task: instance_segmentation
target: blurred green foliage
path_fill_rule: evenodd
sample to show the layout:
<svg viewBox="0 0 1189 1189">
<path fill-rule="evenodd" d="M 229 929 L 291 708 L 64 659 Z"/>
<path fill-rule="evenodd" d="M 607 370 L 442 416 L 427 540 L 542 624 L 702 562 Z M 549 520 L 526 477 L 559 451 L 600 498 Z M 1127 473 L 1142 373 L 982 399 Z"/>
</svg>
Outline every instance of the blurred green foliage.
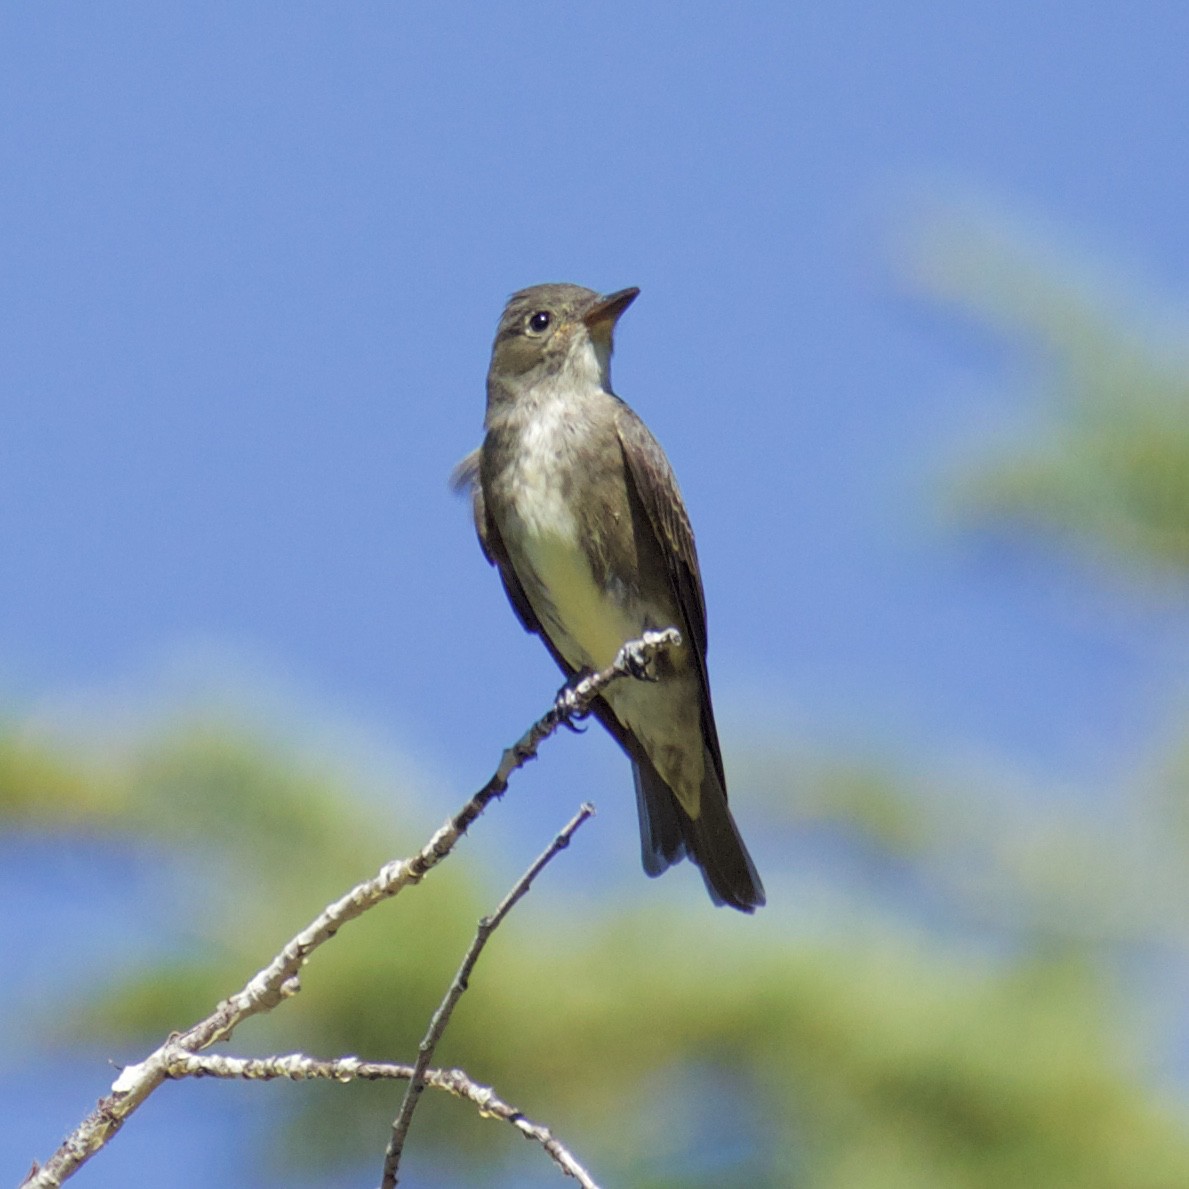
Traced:
<svg viewBox="0 0 1189 1189">
<path fill-rule="evenodd" d="M 1189 566 L 1189 315 L 1183 310 L 1171 314 L 1136 300 L 1125 302 L 1118 296 L 1128 288 L 1121 280 L 1064 261 L 993 223 L 955 216 L 938 221 L 919 243 L 914 262 L 917 277 L 931 296 L 952 302 L 1001 335 L 1030 366 L 1027 378 L 1040 415 L 1024 438 L 1007 443 L 998 455 L 970 468 L 958 485 L 958 510 L 961 514 L 1029 522 L 1055 532 L 1134 578 L 1181 577 Z"/>
<path fill-rule="evenodd" d="M 1189 746 L 1146 775 L 1116 820 L 1105 820 L 1081 798 L 1028 797 L 1000 772 L 920 770 L 879 755 L 842 759 L 757 739 L 733 779 L 740 798 L 761 802 L 791 854 L 835 856 L 792 902 L 778 872 L 770 880 L 771 905 L 752 922 L 698 903 L 672 911 L 643 896 L 578 911 L 564 891 L 529 895 L 490 944 L 438 1053 L 554 1129 L 607 1185 L 837 1189 L 989 1189 L 1009 1185 L 1114 1189 L 1164 1189 L 1189 1184 L 1189 1105 L 1150 1071 L 1156 1044 L 1120 981 L 1121 957 L 1186 949 Z M 412 853 L 430 833 L 415 789 L 374 789 L 353 770 L 229 716 L 190 715 L 123 742 L 92 746 L 12 720 L 0 733 L 0 822 L 7 828 L 134 842 L 189 871 L 195 895 L 178 906 L 176 941 L 159 960 L 47 1002 L 42 1023 L 60 1042 L 135 1052 L 196 1019 L 244 981 L 326 902 L 392 857 Z M 918 259 L 922 280 L 1033 347 L 1050 401 L 1043 431 L 988 464 L 964 487 L 963 512 L 1027 517 L 1148 575 L 1189 566 L 1189 372 L 1181 355 L 1150 344 L 1076 283 L 969 225 L 933 236 Z M 408 1061 L 482 914 L 502 895 L 482 863 L 484 820 L 465 846 L 422 884 L 346 929 L 308 965 L 301 995 L 236 1034 L 235 1052 L 289 1051 Z M 293 1110 L 275 1149 L 303 1162 L 355 1160 L 381 1150 L 399 1086 L 272 1087 Z M 413 1131 L 456 1175 L 495 1185 L 519 1167 L 547 1177 L 545 1157 L 468 1107 L 429 1095 Z M 544 878 L 564 889 L 557 863 Z"/>
<path fill-rule="evenodd" d="M 887 905 L 856 900 L 818 933 L 791 927 L 778 899 L 755 923 L 693 904 L 685 914 L 617 902 L 604 916 L 575 914 L 562 896 L 532 895 L 495 937 L 445 1038 L 440 1063 L 461 1065 L 554 1129 L 611 1184 L 782 1186 L 1166 1186 L 1189 1182 L 1189 1117 L 1142 1077 L 1139 1042 L 1075 904 L 1046 909 L 1047 887 L 1014 862 L 1032 846 L 1001 813 L 993 829 L 1008 842 L 984 861 L 983 886 L 956 855 L 976 853 L 983 828 L 885 773 L 758 754 L 740 780 L 795 785 L 785 802 L 790 836 L 835 827 L 906 872 L 921 872 L 968 923 L 990 917 L 1006 943 L 988 950 L 936 935 Z M 136 839 L 180 854 L 205 877 L 182 922 L 189 951 L 87 990 L 45 1019 L 71 1019 L 70 1043 L 137 1048 L 202 1015 L 267 959 L 284 939 L 336 893 L 428 835 L 427 823 L 402 829 L 404 795 L 393 796 L 394 811 L 332 767 L 302 759 L 240 725 L 207 720 L 178 723 L 99 756 L 11 724 L 0 748 L 0 811 L 9 825 Z M 408 1060 L 481 915 L 498 896 L 477 860 L 478 841 L 463 861 L 457 854 L 423 884 L 349 928 L 310 962 L 298 997 L 236 1035 L 234 1051 L 289 1050 Z M 375 1151 L 397 1101 L 392 1086 L 276 1087 L 294 1111 L 279 1150 L 334 1162 Z M 417 1137 L 479 1183 L 543 1159 L 499 1125 L 477 1124 L 467 1106 L 437 1102 L 418 1119 Z M 1001 910 L 976 887 L 1013 886 Z"/>
</svg>

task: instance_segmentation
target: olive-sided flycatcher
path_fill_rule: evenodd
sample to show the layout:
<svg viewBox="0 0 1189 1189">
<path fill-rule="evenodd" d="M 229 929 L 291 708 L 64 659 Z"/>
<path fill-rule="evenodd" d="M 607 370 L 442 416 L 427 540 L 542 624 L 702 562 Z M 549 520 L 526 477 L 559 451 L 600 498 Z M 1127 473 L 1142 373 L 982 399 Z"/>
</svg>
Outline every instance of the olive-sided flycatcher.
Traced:
<svg viewBox="0 0 1189 1189">
<path fill-rule="evenodd" d="M 686 855 L 700 867 L 712 899 L 749 913 L 766 902 L 761 882 L 730 813 L 706 667 L 707 633 L 703 590 L 692 531 L 674 474 L 659 444 L 636 414 L 610 388 L 613 327 L 640 291 L 632 287 L 605 297 L 573 284 L 545 284 L 523 290 L 510 299 L 498 326 L 488 377 L 484 443 L 456 469 L 456 485 L 471 487 L 477 531 L 485 556 L 497 567 L 509 600 L 525 628 L 539 635 L 568 678 L 610 665 L 622 645 L 647 631 L 677 627 L 683 642 L 656 657 L 656 681 L 622 680 L 608 687 L 593 703 L 592 710 L 633 761 L 644 870 L 655 876 Z"/>
</svg>

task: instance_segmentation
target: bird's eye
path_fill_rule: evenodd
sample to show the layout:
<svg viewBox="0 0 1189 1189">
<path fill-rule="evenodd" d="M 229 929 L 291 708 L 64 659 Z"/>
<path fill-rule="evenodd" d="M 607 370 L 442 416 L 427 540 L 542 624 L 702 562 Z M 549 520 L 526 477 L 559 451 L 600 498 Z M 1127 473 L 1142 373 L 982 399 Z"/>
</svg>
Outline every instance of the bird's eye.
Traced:
<svg viewBox="0 0 1189 1189">
<path fill-rule="evenodd" d="M 530 315 L 527 322 L 527 327 L 530 332 L 536 334 L 541 334 L 551 325 L 552 317 L 549 311 L 539 310 Z"/>
</svg>

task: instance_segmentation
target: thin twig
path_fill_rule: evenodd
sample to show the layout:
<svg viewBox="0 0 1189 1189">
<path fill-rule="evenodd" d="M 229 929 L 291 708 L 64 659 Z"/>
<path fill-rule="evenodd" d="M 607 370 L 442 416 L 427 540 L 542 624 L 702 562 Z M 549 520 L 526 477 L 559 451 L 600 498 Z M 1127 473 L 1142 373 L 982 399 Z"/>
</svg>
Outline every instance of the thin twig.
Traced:
<svg viewBox="0 0 1189 1189">
<path fill-rule="evenodd" d="M 535 878 L 558 853 L 567 847 L 574 833 L 594 812 L 593 806 L 586 803 L 513 886 L 492 915 L 484 917 L 479 921 L 475 936 L 446 994 L 434 1013 L 425 1036 L 420 1043 L 417 1060 L 393 1127 L 384 1162 L 381 1189 L 394 1189 L 398 1180 L 398 1167 L 412 1117 L 425 1085 L 425 1075 L 455 1007 L 467 989 L 470 976 L 489 938 L 519 900 L 526 894 Z"/>
<path fill-rule="evenodd" d="M 168 1062 L 179 1053 L 196 1053 L 229 1036 L 244 1019 L 271 1009 L 300 990 L 299 971 L 306 960 L 347 922 L 420 880 L 447 855 L 491 800 L 504 794 L 511 774 L 535 756 L 541 743 L 562 725 L 588 712 L 593 701 L 607 685 L 622 677 L 644 674 L 655 654 L 682 641 L 678 632 L 668 629 L 625 644 L 611 666 L 561 690 L 550 710 L 504 753 L 492 778 L 438 830 L 414 857 L 387 863 L 374 878 L 361 883 L 319 914 L 239 991 L 218 1005 L 212 1014 L 183 1033 L 173 1035 L 141 1062 L 124 1068 L 111 1089 L 43 1165 L 35 1163 L 20 1189 L 56 1189 L 117 1134 L 126 1119 L 166 1080 Z"/>
<path fill-rule="evenodd" d="M 562 688 L 549 711 L 530 728 L 512 747 L 505 750 L 497 770 L 486 784 L 450 822 L 462 834 L 492 799 L 501 796 L 506 790 L 511 774 L 536 756 L 539 745 L 563 724 L 584 716 L 602 690 L 619 678 L 647 676 L 654 657 L 669 648 L 682 645 L 682 637 L 674 627 L 660 631 L 646 631 L 640 639 L 625 643 L 610 666 Z"/>
<path fill-rule="evenodd" d="M 252 1080 L 332 1080 L 344 1083 L 354 1080 L 411 1080 L 415 1066 L 401 1063 L 366 1062 L 356 1057 L 320 1059 L 297 1053 L 260 1058 L 246 1058 L 213 1054 L 199 1055 L 179 1052 L 168 1068 L 167 1076 L 174 1078 L 203 1076 Z M 447 1092 L 474 1104 L 481 1114 L 507 1122 L 527 1138 L 539 1144 L 562 1171 L 577 1181 L 585 1189 L 600 1189 L 589 1173 L 547 1127 L 527 1119 L 522 1112 L 499 1097 L 492 1087 L 475 1082 L 463 1069 L 430 1069 L 423 1070 L 422 1081 L 429 1087 Z"/>
</svg>

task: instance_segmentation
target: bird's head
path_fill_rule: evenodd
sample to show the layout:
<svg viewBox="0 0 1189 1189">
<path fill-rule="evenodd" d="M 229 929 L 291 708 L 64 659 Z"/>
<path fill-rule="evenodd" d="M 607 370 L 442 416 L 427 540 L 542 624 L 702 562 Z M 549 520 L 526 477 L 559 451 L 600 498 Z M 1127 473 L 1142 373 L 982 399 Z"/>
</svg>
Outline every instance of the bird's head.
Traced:
<svg viewBox="0 0 1189 1189">
<path fill-rule="evenodd" d="M 566 376 L 576 383 L 610 388 L 609 368 L 614 327 L 619 318 L 639 293 L 638 288 L 627 288 L 605 296 L 574 284 L 541 284 L 512 295 L 501 317 L 493 346 L 489 381 L 517 386 L 535 384 Z"/>
</svg>

